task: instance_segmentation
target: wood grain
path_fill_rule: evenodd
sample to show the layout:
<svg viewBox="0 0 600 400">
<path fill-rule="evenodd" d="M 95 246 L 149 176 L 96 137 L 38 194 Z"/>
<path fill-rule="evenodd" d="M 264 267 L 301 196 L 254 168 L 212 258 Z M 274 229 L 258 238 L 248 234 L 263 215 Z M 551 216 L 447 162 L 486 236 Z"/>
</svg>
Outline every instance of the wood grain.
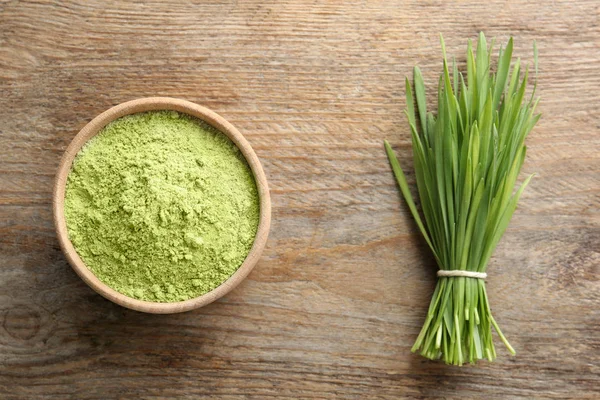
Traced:
<svg viewBox="0 0 600 400">
<path fill-rule="evenodd" d="M 194 4 L 172 1 L 0 1 L 0 399 L 256 398 L 301 399 L 352 398 L 593 399 L 600 398 L 600 81 L 600 6 L 597 1 L 460 1 L 211 1 Z M 116 306 L 93 292 L 73 273 L 61 252 L 53 229 L 51 207 L 52 183 L 61 155 L 76 133 L 92 118 L 117 103 L 145 96 L 179 97 L 210 107 L 234 124 L 249 140 L 262 162 L 271 187 L 273 214 L 271 234 L 262 258 L 248 279 L 223 299 L 199 310 L 177 315 L 145 315 Z M 409 351 L 422 323 L 435 281 L 435 266 L 399 196 L 381 143 L 385 137 L 393 143 L 405 167 L 411 164 L 409 133 L 402 111 L 405 106 L 403 80 L 417 63 L 432 94 L 441 65 L 438 33 L 444 34 L 448 51 L 462 63 L 466 40 L 481 31 L 501 42 L 514 34 L 516 54 L 531 63 L 531 42 L 537 39 L 540 53 L 539 93 L 542 119 L 529 138 L 525 173 L 537 172 L 491 262 L 487 287 L 496 318 L 518 353 L 514 358 L 501 348 L 497 362 L 456 368 L 425 360 Z"/>
</svg>

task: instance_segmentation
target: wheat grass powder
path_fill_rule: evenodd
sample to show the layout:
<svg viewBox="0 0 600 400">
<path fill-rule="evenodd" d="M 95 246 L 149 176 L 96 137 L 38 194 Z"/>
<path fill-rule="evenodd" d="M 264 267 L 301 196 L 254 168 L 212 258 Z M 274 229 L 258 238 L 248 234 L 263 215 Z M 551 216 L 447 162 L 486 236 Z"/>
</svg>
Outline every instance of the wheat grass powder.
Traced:
<svg viewBox="0 0 600 400">
<path fill-rule="evenodd" d="M 75 159 L 67 181 L 65 200 L 65 214 L 69 238 L 87 267 L 105 284 L 123 294 L 136 299 L 157 302 L 183 301 L 207 293 L 229 278 L 241 265 L 252 247 L 259 221 L 259 196 L 252 172 L 240 151 L 224 134 L 196 118 L 173 111 L 154 111 L 125 116 L 110 123 L 81 149 Z"/>
</svg>

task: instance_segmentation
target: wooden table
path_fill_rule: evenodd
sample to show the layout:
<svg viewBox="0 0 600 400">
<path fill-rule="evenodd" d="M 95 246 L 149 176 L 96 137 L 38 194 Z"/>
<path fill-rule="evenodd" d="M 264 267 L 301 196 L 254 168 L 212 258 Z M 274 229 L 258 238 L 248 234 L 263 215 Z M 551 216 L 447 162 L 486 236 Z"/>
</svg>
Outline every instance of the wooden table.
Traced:
<svg viewBox="0 0 600 400">
<path fill-rule="evenodd" d="M 522 399 L 600 398 L 600 19 L 598 1 L 507 2 L 379 1 L 213 1 L 195 4 L 179 1 L 5 1 L 0 4 L 0 399 L 133 399 L 199 397 L 226 399 L 423 398 Z M 256 149 L 270 181 L 273 203 L 273 230 L 261 261 L 245 283 L 220 301 L 195 312 L 166 316 L 145 315 L 115 306 L 90 290 L 71 270 L 59 248 L 52 223 L 51 196 L 54 174 L 63 150 L 82 126 L 108 107 L 127 100 L 156 95 L 184 98 L 212 108 L 237 126 Z M 543 118 L 528 139 L 529 152 L 523 174 L 537 172 L 490 264 L 488 286 L 494 313 L 518 353 L 511 358 L 498 341 L 499 360 L 457 369 L 409 353 L 423 320 L 435 281 L 435 265 L 398 193 L 381 144 L 385 137 L 392 142 L 405 166 L 411 167 L 409 133 L 403 111 L 405 105 L 403 79 L 419 63 L 432 90 L 441 67 L 438 34 L 443 32 L 449 53 L 464 61 L 465 41 L 481 31 L 503 43 L 514 34 L 516 55 L 531 63 L 533 39 L 537 39 L 540 53 L 539 91 Z"/>
</svg>

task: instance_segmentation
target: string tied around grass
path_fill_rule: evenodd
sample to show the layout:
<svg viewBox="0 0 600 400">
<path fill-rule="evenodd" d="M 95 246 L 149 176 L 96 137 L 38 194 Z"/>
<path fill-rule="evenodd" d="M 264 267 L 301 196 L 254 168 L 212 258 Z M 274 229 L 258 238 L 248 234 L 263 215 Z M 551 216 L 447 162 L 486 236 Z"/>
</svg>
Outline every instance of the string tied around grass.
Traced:
<svg viewBox="0 0 600 400">
<path fill-rule="evenodd" d="M 479 272 L 463 270 L 438 270 L 437 275 L 439 277 L 466 277 L 480 279 L 487 279 L 487 273 L 483 272 Z"/>
</svg>

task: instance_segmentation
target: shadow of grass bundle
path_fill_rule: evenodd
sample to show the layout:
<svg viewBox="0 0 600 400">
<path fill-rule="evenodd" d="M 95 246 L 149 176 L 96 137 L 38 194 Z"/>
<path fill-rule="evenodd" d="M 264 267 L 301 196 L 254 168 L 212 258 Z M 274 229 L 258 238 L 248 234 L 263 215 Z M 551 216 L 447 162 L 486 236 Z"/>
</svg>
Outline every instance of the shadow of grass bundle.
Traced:
<svg viewBox="0 0 600 400">
<path fill-rule="evenodd" d="M 388 157 L 399 186 L 419 229 L 434 255 L 440 270 L 460 270 L 484 273 L 493 252 L 509 223 L 521 194 L 531 178 L 527 177 L 514 194 L 515 184 L 526 155 L 525 139 L 541 116 L 536 113 L 535 84 L 531 96 L 526 96 L 529 70 L 522 71 L 519 59 L 511 66 L 513 43 L 512 37 L 504 48 L 500 48 L 495 73 L 492 69 L 493 40 L 488 48 L 485 37 L 481 32 L 475 53 L 469 40 L 466 58 L 466 78 L 458 71 L 455 61 L 450 74 L 443 38 L 441 42 L 443 57 L 443 71 L 440 77 L 437 95 L 438 108 L 437 115 L 427 111 L 424 83 L 418 66 L 414 70 L 414 91 L 406 78 L 407 115 L 411 130 L 415 174 L 424 223 L 416 208 L 404 174 L 389 143 L 384 142 Z M 442 359 L 449 364 L 459 365 L 485 358 L 491 361 L 497 357 L 492 337 L 492 326 L 511 354 L 516 354 L 492 316 L 483 279 L 460 276 L 440 276 L 432 298 L 425 322 L 412 350 L 430 359 Z M 537 51 L 534 44 L 534 58 L 537 71 Z"/>
</svg>

